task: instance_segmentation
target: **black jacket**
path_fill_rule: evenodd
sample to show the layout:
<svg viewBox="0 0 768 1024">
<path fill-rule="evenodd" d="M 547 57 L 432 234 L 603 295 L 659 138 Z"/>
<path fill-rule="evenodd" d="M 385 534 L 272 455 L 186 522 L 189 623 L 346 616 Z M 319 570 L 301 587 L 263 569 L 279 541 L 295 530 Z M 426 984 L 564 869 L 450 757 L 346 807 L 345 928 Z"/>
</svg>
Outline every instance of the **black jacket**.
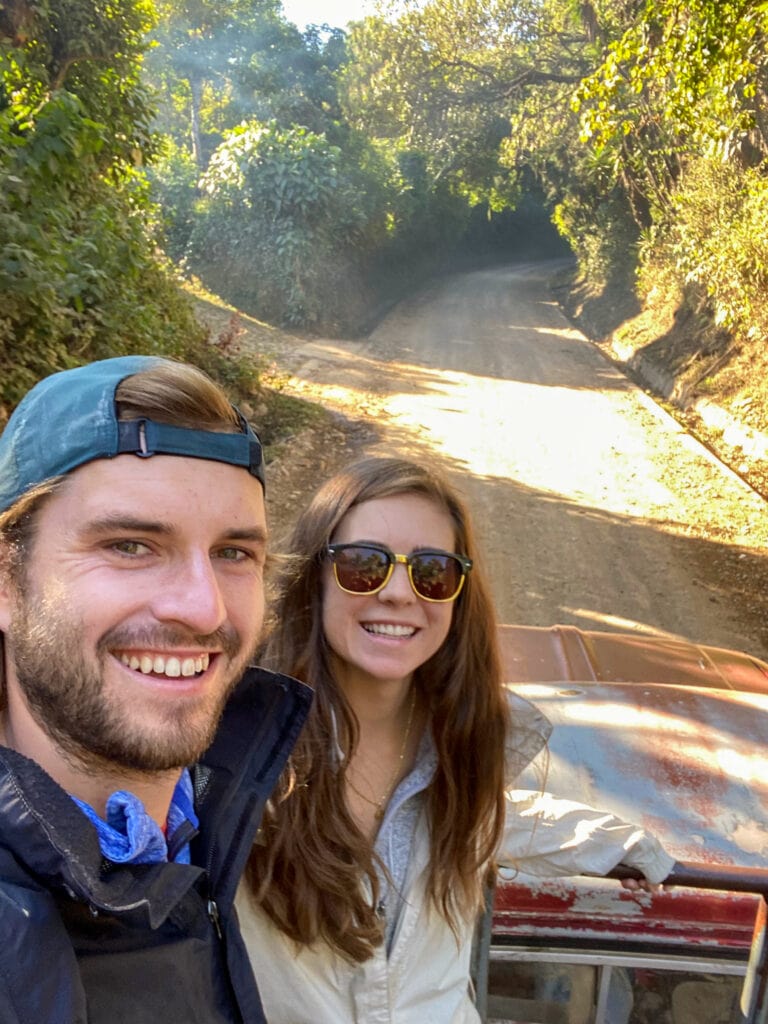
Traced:
<svg viewBox="0 0 768 1024">
<path fill-rule="evenodd" d="M 36 763 L 0 746 L 0 1024 L 262 1024 L 264 1018 L 253 974 L 239 934 L 233 907 L 234 894 L 266 802 L 304 721 L 311 701 L 311 690 L 291 678 L 250 669 L 229 702 L 213 745 L 192 772 L 201 831 L 192 842 L 192 864 L 116 865 L 102 858 L 95 829 L 71 799 Z"/>
</svg>

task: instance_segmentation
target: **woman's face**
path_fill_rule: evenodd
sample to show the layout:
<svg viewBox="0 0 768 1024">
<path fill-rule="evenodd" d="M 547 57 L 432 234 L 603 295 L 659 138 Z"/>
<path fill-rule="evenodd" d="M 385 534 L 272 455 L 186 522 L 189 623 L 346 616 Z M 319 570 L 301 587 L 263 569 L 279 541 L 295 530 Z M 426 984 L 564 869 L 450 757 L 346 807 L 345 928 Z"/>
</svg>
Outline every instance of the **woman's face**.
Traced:
<svg viewBox="0 0 768 1024">
<path fill-rule="evenodd" d="M 374 595 L 348 594 L 335 583 L 332 564 L 327 560 L 323 570 L 323 626 L 326 639 L 335 656 L 335 668 L 340 686 L 357 682 L 408 682 L 417 668 L 431 657 L 444 643 L 450 628 L 455 602 L 431 603 L 417 596 L 411 586 L 406 565 L 397 563 L 385 587 Z M 332 540 L 336 544 L 367 541 L 384 545 L 396 553 L 409 554 L 421 548 L 436 548 L 451 552 L 456 549 L 453 523 L 448 513 L 432 500 L 418 494 L 405 494 L 367 501 L 351 509 L 341 522 Z"/>
</svg>

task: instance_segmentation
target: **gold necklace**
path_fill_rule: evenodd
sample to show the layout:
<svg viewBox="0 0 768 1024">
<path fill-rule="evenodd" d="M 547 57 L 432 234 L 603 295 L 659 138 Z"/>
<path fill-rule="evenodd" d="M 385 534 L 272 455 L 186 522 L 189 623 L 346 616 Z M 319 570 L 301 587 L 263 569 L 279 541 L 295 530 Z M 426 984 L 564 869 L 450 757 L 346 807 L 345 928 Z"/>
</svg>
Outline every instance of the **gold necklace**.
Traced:
<svg viewBox="0 0 768 1024">
<path fill-rule="evenodd" d="M 385 811 L 387 802 L 394 787 L 396 781 L 401 771 L 409 740 L 413 721 L 415 704 L 415 691 L 412 691 L 407 723 L 399 756 L 394 770 L 390 776 L 386 789 L 378 800 L 374 800 L 359 790 L 348 775 L 345 776 L 347 783 L 354 793 L 370 805 L 376 808 L 374 817 L 378 821 L 382 821 Z"/>
</svg>

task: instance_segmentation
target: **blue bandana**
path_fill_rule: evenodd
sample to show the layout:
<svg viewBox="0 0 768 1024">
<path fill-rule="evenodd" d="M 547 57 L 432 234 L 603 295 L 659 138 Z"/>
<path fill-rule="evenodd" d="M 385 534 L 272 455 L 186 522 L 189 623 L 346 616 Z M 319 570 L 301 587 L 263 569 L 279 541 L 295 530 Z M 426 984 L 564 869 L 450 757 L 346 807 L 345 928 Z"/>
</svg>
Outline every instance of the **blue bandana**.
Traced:
<svg viewBox="0 0 768 1024">
<path fill-rule="evenodd" d="M 128 791 L 117 791 L 109 797 L 106 807 L 106 820 L 102 819 L 91 806 L 75 797 L 71 797 L 97 829 L 102 854 L 109 860 L 116 863 L 154 863 L 170 861 L 190 864 L 190 851 L 189 842 L 200 823 L 194 809 L 192 780 L 188 769 L 184 769 L 175 788 L 168 814 L 166 834 L 148 814 L 142 801 Z"/>
</svg>

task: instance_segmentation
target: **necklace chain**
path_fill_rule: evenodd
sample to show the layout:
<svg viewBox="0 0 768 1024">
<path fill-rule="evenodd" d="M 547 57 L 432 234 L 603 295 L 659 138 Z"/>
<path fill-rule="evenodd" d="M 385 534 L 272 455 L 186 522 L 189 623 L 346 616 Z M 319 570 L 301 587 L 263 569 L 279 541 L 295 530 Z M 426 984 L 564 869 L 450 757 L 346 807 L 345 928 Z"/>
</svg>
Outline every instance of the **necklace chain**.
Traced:
<svg viewBox="0 0 768 1024">
<path fill-rule="evenodd" d="M 361 791 L 352 781 L 347 773 L 346 781 L 352 791 L 367 803 L 375 808 L 375 818 L 379 821 L 383 818 L 387 801 L 391 794 L 397 779 L 401 771 L 407 748 L 413 722 L 415 702 L 415 692 L 412 691 L 407 723 L 397 763 L 389 779 L 385 790 L 381 797 L 377 800 L 371 798 Z"/>
</svg>

